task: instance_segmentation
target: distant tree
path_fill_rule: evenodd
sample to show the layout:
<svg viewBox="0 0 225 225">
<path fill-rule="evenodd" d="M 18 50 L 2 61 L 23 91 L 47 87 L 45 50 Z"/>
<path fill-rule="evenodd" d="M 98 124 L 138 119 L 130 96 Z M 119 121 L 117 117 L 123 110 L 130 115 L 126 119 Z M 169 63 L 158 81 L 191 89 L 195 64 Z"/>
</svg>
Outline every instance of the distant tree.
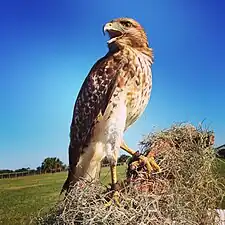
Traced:
<svg viewBox="0 0 225 225">
<path fill-rule="evenodd" d="M 69 169 L 68 168 L 68 167 L 65 163 L 63 166 L 64 171 L 65 170 Z"/>
<path fill-rule="evenodd" d="M 222 145 L 216 148 L 216 156 L 219 158 L 224 158 L 225 160 L 225 144 L 223 145 Z"/>
<path fill-rule="evenodd" d="M 30 169 L 29 172 L 31 174 L 36 174 L 36 170 L 34 169 Z"/>
<path fill-rule="evenodd" d="M 41 173 L 41 166 L 38 166 L 36 169 L 37 172 Z"/>
<path fill-rule="evenodd" d="M 30 171 L 30 167 L 25 168 L 17 169 L 16 168 L 15 172 L 26 172 Z"/>
<path fill-rule="evenodd" d="M 102 165 L 109 164 L 109 162 L 106 156 L 101 162 Z"/>
<path fill-rule="evenodd" d="M 7 169 L 2 169 L 1 171 L 0 169 L 0 174 L 7 173 L 11 173 L 15 171 Z"/>
<path fill-rule="evenodd" d="M 118 163 L 122 163 L 126 162 L 129 157 L 130 159 L 130 156 L 128 155 L 122 154 L 118 159 Z"/>
<path fill-rule="evenodd" d="M 122 163 L 126 162 L 129 157 L 130 159 L 130 156 L 128 155 L 122 154 L 118 159 L 118 163 Z M 106 156 L 102 161 L 101 163 L 104 165 L 107 164 L 109 164 L 109 162 Z"/>
<path fill-rule="evenodd" d="M 44 162 L 43 160 L 41 167 L 41 170 L 48 173 L 51 172 L 55 172 L 60 171 L 65 169 L 65 165 L 63 163 L 59 158 L 53 157 L 49 157 L 45 159 L 44 158 Z"/>
</svg>

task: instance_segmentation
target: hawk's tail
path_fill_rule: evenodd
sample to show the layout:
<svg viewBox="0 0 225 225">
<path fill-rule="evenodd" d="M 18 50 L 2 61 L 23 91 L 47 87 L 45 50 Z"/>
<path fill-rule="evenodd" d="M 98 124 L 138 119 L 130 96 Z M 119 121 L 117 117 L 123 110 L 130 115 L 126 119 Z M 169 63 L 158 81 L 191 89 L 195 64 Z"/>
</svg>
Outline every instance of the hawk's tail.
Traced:
<svg viewBox="0 0 225 225">
<path fill-rule="evenodd" d="M 72 177 L 72 173 L 70 170 L 68 173 L 68 176 L 65 182 L 64 183 L 60 193 L 60 195 L 65 191 L 66 191 L 65 195 L 67 195 L 69 193 L 71 185 L 72 185 L 73 179 L 71 179 Z"/>
<path fill-rule="evenodd" d="M 68 192 L 69 186 L 69 182 L 70 184 L 69 179 L 69 173 L 68 176 L 65 182 L 64 183 L 60 193 L 60 196 L 64 191 Z"/>
<path fill-rule="evenodd" d="M 75 183 L 77 179 L 75 177 L 75 171 L 77 163 L 78 163 L 80 154 L 78 150 L 77 152 L 77 148 L 70 144 L 69 147 L 69 161 L 68 176 L 66 180 L 63 185 L 62 189 L 60 193 L 60 196 L 65 190 L 66 192 L 66 196 L 70 190 L 70 187 L 75 184 Z"/>
</svg>

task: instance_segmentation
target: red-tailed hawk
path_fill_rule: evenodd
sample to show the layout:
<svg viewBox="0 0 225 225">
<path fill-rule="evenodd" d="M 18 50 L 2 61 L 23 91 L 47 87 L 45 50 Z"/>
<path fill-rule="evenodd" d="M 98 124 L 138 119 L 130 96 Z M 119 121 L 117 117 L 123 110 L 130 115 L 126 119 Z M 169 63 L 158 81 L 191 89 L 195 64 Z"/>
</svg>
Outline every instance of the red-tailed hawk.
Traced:
<svg viewBox="0 0 225 225">
<path fill-rule="evenodd" d="M 130 18 L 118 18 L 104 25 L 104 32 L 108 32 L 110 39 L 108 42 L 108 53 L 102 58 L 95 63 L 85 80 L 79 93 L 75 104 L 70 134 L 69 157 L 69 173 L 63 189 L 69 190 L 69 185 L 74 183 L 80 178 L 84 178 L 89 180 L 98 179 L 100 171 L 100 163 L 103 158 L 107 157 L 111 165 L 112 185 L 114 188 L 117 181 L 116 172 L 117 159 L 120 147 L 133 154 L 132 150 L 127 147 L 123 141 L 123 134 L 141 115 L 146 107 L 149 100 L 152 87 L 152 77 L 151 66 L 153 63 L 153 55 L 152 50 L 149 46 L 146 34 L 144 30 L 139 23 Z"/>
</svg>

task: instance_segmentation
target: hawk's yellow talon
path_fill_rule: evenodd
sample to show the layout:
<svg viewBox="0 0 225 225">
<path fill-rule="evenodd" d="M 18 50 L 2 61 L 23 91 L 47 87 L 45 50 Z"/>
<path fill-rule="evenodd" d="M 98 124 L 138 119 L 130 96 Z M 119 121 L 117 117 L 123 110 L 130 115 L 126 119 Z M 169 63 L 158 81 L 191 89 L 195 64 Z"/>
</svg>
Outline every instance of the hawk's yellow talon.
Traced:
<svg viewBox="0 0 225 225">
<path fill-rule="evenodd" d="M 148 172 L 148 173 L 152 173 L 151 172 L 153 169 L 147 157 L 143 156 L 140 156 L 141 161 L 143 161 L 147 168 Z"/>
<path fill-rule="evenodd" d="M 155 161 L 153 157 L 152 156 L 148 158 L 148 160 L 152 167 L 156 169 L 155 170 L 158 172 L 161 172 L 161 168 L 160 167 Z"/>
<path fill-rule="evenodd" d="M 113 195 L 109 202 L 105 203 L 104 206 L 107 207 L 111 206 L 113 202 L 114 201 L 117 206 L 120 207 L 121 206 L 119 201 L 119 197 L 120 195 L 118 191 L 114 191 Z"/>
<path fill-rule="evenodd" d="M 139 158 L 146 166 L 149 174 L 150 173 L 151 173 L 154 168 L 157 172 L 161 172 L 161 170 L 159 166 L 155 161 L 153 156 L 148 157 L 146 156 L 140 155 Z M 134 151 L 127 146 L 124 141 L 123 141 L 121 145 L 121 148 L 127 152 L 132 155 L 135 155 L 135 151 Z M 138 162 L 137 163 L 138 165 Z"/>
</svg>

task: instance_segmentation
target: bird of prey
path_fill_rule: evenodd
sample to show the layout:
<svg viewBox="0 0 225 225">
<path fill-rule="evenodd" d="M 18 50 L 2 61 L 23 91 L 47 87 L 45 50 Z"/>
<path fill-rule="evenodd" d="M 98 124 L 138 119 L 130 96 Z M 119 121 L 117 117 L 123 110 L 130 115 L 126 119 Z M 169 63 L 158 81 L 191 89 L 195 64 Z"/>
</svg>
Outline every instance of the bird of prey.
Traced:
<svg viewBox="0 0 225 225">
<path fill-rule="evenodd" d="M 62 191 L 65 190 L 69 191 L 71 184 L 73 184 L 81 178 L 89 180 L 94 180 L 99 179 L 101 160 L 106 156 L 110 164 L 112 183 L 112 189 L 116 190 L 117 178 L 116 171 L 117 159 L 120 147 L 134 156 L 135 152 L 126 145 L 123 139 L 123 134 L 143 113 L 148 103 L 152 87 L 152 76 L 151 67 L 153 63 L 153 51 L 149 46 L 146 33 L 140 24 L 132 18 L 117 18 L 105 24 L 103 28 L 104 35 L 107 32 L 109 36 L 108 45 L 108 53 L 94 64 L 82 85 L 74 107 L 73 116 L 70 131 L 69 158 L 69 168 L 68 177 L 64 184 Z M 155 166 L 155 162 L 145 162 L 151 171 L 151 164 Z M 146 158 L 142 157 L 143 161 Z"/>
</svg>

